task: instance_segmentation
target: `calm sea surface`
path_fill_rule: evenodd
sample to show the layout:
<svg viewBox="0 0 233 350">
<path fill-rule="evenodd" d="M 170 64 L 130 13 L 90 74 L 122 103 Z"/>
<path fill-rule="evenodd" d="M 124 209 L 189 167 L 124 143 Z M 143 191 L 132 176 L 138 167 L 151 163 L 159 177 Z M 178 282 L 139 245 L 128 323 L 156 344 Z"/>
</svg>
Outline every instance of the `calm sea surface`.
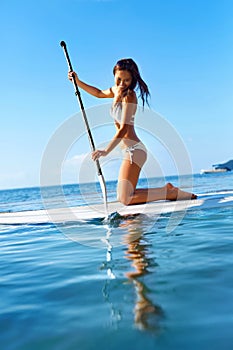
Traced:
<svg viewBox="0 0 233 350">
<path fill-rule="evenodd" d="M 93 220 L 64 225 L 62 229 L 53 224 L 35 225 L 0 225 L 1 250 L 0 267 L 0 342 L 2 350 L 50 350 L 121 349 L 134 350 L 141 349 L 218 350 L 229 350 L 233 348 L 233 207 L 223 207 L 189 212 L 171 233 L 167 229 L 169 214 L 158 217 L 146 216 L 128 217 L 109 224 Z M 0 191 L 0 211 L 30 210 L 44 208 L 39 188 L 30 188 Z M 233 190 L 233 173 L 212 175 L 195 175 L 193 179 L 195 193 Z M 96 192 L 96 185 L 87 184 L 79 188 L 78 185 L 67 185 L 63 187 L 66 200 L 72 205 L 84 205 L 83 197 L 85 192 L 85 202 L 95 203 L 101 200 L 100 194 Z M 46 189 L 51 206 L 60 206 L 64 198 L 56 187 Z M 110 200 L 115 200 L 115 182 L 107 183 Z M 162 185 L 159 179 L 152 179 L 150 185 L 158 186 Z M 177 178 L 167 178 L 174 183 L 178 183 Z M 182 183 L 188 182 L 188 177 L 184 177 Z M 140 186 L 145 186 L 145 182 L 141 180 Z"/>
</svg>

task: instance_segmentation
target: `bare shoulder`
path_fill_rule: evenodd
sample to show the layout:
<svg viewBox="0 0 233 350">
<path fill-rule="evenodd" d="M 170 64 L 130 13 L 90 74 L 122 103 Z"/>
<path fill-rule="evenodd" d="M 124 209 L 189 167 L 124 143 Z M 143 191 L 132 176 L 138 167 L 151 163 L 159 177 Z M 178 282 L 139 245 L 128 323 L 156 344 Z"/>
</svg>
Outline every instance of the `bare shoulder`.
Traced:
<svg viewBox="0 0 233 350">
<path fill-rule="evenodd" d="M 137 97 L 135 91 L 131 90 L 129 90 L 127 94 L 123 99 L 123 102 L 130 103 L 138 104 L 137 103 Z"/>
<path fill-rule="evenodd" d="M 110 89 L 113 95 L 115 96 L 116 92 L 117 94 L 116 87 L 117 86 L 112 86 Z"/>
</svg>

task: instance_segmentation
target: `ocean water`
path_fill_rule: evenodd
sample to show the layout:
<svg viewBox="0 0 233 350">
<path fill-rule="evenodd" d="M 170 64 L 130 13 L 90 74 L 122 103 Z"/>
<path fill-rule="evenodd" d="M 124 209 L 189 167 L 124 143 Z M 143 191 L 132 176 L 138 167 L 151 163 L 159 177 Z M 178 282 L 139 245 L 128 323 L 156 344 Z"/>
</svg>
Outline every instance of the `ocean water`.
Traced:
<svg viewBox="0 0 233 350">
<path fill-rule="evenodd" d="M 1 292 L 0 305 L 0 345 L 3 350 L 42 350 L 143 349 L 190 350 L 194 349 L 229 350 L 233 347 L 233 206 L 221 208 L 213 208 L 188 212 L 171 233 L 166 230 L 169 215 L 157 217 L 145 216 L 127 217 L 110 224 L 92 220 L 64 226 L 62 230 L 54 224 L 34 225 L 0 225 L 1 250 L 0 269 Z M 39 187 L 0 191 L 0 211 L 34 210 L 44 208 Z M 202 193 L 233 189 L 233 173 L 212 175 L 195 175 L 193 179 L 194 193 Z M 63 187 L 64 196 L 71 205 L 80 205 L 84 204 L 82 195 L 85 191 L 85 202 L 95 203 L 101 200 L 98 185 L 85 184 L 81 188 L 77 185 L 67 185 Z M 60 206 L 63 201 L 60 190 L 52 186 L 46 192 L 52 207 Z M 116 195 L 116 183 L 110 181 L 107 185 L 110 200 L 114 200 Z M 161 179 L 152 179 L 150 185 L 161 186 Z M 174 177 L 166 179 L 178 185 L 179 179 Z M 188 177 L 183 177 L 183 184 L 187 180 L 188 189 Z M 145 181 L 141 180 L 140 186 L 146 186 Z"/>
</svg>

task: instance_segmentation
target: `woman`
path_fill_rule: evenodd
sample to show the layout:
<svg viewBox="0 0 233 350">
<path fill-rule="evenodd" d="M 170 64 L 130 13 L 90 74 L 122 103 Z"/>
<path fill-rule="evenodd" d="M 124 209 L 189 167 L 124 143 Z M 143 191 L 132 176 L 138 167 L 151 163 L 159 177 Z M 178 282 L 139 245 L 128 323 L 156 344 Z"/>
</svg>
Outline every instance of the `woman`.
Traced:
<svg viewBox="0 0 233 350">
<path fill-rule="evenodd" d="M 87 84 L 80 80 L 75 72 L 69 72 L 68 75 L 69 80 L 75 79 L 77 85 L 88 93 L 99 98 L 113 98 L 113 102 L 111 110 L 111 114 L 114 118 L 116 129 L 116 133 L 108 145 L 105 150 L 97 150 L 92 153 L 92 157 L 94 161 L 102 157 L 108 155 L 120 142 L 124 151 L 124 156 L 120 170 L 118 180 L 117 196 L 119 201 L 125 205 L 140 204 L 148 202 L 166 199 L 168 200 L 189 199 L 195 199 L 196 195 L 183 191 L 169 183 L 160 188 L 138 189 L 136 188 L 141 170 L 147 158 L 147 152 L 145 147 L 136 134 L 134 126 L 134 118 L 137 108 L 137 96 L 134 89 L 139 88 L 142 101 L 144 108 L 145 100 L 148 104 L 149 89 L 141 77 L 136 63 L 131 59 L 121 59 L 116 64 L 113 70 L 115 85 L 106 90 L 101 90 L 93 86 Z"/>
</svg>

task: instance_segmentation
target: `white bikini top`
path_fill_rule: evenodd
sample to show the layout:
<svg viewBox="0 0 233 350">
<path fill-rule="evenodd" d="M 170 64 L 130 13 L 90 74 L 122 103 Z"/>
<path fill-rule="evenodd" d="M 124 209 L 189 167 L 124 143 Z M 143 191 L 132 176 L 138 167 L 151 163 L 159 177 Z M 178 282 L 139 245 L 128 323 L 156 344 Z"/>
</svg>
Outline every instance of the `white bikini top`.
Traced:
<svg viewBox="0 0 233 350">
<path fill-rule="evenodd" d="M 114 119 L 114 120 L 120 124 L 121 123 L 122 111 L 122 102 L 116 102 L 116 103 L 112 105 L 110 110 L 110 114 Z M 130 124 L 134 122 L 135 115 L 136 114 L 132 115 L 130 122 Z"/>
</svg>

